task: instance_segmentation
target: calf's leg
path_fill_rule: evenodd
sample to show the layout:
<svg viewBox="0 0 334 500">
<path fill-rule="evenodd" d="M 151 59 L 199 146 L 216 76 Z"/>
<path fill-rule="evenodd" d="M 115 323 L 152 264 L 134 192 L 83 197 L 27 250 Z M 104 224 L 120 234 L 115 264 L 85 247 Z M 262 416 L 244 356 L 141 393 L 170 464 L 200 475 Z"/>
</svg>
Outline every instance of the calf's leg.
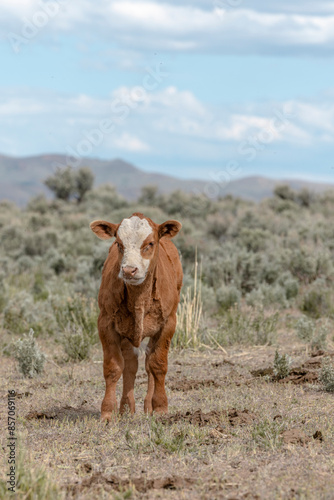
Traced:
<svg viewBox="0 0 334 500">
<path fill-rule="evenodd" d="M 121 349 L 124 361 L 123 380 L 123 392 L 120 405 L 120 412 L 123 413 L 126 411 L 126 407 L 128 406 L 132 415 L 135 411 L 134 386 L 136 375 L 138 368 L 138 349 L 134 348 L 130 341 L 127 339 L 123 339 L 121 343 Z"/>
<path fill-rule="evenodd" d="M 104 358 L 103 365 L 103 369 L 106 386 L 104 400 L 103 398 L 101 409 L 101 420 L 108 421 L 112 419 L 113 412 L 117 411 L 116 389 L 116 385 L 123 372 L 124 366 L 124 361 L 121 350 L 120 343 L 120 336 L 115 332 L 107 332 L 99 327 L 99 333 L 103 349 Z"/>
<path fill-rule="evenodd" d="M 148 379 L 148 389 L 147 394 L 144 401 L 144 412 L 147 413 L 151 414 L 153 410 L 152 405 L 152 399 L 154 391 L 154 378 L 149 366 L 149 357 L 153 343 L 152 339 L 150 339 L 146 349 L 145 368 L 147 373 Z"/>
<path fill-rule="evenodd" d="M 152 411 L 158 413 L 168 413 L 168 402 L 165 390 L 165 377 L 167 373 L 168 365 L 168 353 L 171 341 L 175 331 L 176 323 L 176 314 L 172 314 L 161 331 L 153 340 L 152 347 L 148 356 L 148 367 L 153 376 L 154 382 L 154 386 L 152 400 Z"/>
</svg>

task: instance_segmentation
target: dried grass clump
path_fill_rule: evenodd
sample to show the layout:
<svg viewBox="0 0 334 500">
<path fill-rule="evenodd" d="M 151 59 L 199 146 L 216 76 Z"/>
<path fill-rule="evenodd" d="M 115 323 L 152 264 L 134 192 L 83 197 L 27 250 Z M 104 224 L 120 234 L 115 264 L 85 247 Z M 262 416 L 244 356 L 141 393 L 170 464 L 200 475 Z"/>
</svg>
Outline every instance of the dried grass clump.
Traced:
<svg viewBox="0 0 334 500">
<path fill-rule="evenodd" d="M 195 270 L 194 274 L 193 287 L 187 287 L 185 292 L 182 297 L 177 312 L 177 325 L 175 334 L 173 340 L 173 346 L 179 348 L 188 348 L 186 347 L 197 348 L 201 344 L 200 333 L 200 325 L 202 314 L 201 285 L 198 279 L 198 263 L 196 257 L 195 264 Z"/>
</svg>

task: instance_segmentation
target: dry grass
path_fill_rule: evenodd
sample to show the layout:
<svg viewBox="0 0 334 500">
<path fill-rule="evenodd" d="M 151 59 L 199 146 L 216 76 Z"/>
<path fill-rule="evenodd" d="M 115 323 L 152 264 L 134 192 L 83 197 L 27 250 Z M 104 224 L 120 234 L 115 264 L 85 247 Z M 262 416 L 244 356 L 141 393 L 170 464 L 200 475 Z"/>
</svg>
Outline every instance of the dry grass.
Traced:
<svg viewBox="0 0 334 500">
<path fill-rule="evenodd" d="M 145 416 L 142 407 L 147 384 L 142 354 L 136 384 L 137 412 L 135 416 L 126 415 L 107 426 L 99 422 L 99 410 L 104 387 L 100 348 L 94 346 L 91 361 L 60 364 L 58 347 L 50 344 L 42 345 L 49 355 L 58 354 L 58 365 L 48 362 L 46 372 L 35 379 L 22 379 L 13 360 L 4 357 L 0 370 L 3 402 L 8 388 L 14 388 L 19 394 L 17 401 L 17 428 L 21 435 L 19 446 L 28 451 L 30 459 L 26 472 L 42 470 L 57 486 L 57 493 L 67 498 L 139 498 L 183 498 L 206 499 L 216 498 L 331 499 L 334 488 L 334 432 L 333 395 L 322 390 L 320 385 L 271 382 L 268 377 L 256 377 L 251 373 L 256 369 L 273 365 L 275 347 L 229 348 L 227 357 L 222 351 L 177 351 L 171 352 L 167 382 L 171 416 L 164 420 Z M 294 367 L 309 360 L 302 345 L 290 346 Z M 304 439 L 284 442 L 284 431 L 302 432 Z M 5 423 L 7 409 L 5 403 L 1 407 L 1 421 Z M 2 432 L 1 446 L 6 445 L 6 433 Z M 312 438 L 319 430 L 323 440 Z"/>
<path fill-rule="evenodd" d="M 197 254 L 196 252 L 195 263 L 195 269 L 194 274 L 193 287 L 187 287 L 185 291 L 182 294 L 177 313 L 177 325 L 175 334 L 173 340 L 173 346 L 179 348 L 197 348 L 201 345 L 201 341 L 199 333 L 202 314 L 201 286 L 201 282 L 198 278 L 198 267 Z"/>
</svg>

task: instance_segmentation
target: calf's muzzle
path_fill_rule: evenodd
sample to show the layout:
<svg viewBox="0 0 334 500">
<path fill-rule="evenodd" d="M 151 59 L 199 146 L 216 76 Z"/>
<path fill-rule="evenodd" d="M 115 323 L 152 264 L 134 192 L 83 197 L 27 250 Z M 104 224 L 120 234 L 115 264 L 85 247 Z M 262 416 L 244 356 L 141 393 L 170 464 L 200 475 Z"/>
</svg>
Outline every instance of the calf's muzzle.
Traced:
<svg viewBox="0 0 334 500">
<path fill-rule="evenodd" d="M 126 266 L 122 267 L 122 273 L 124 278 L 129 279 L 134 278 L 138 270 L 138 268 L 136 267 L 129 266 Z"/>
</svg>

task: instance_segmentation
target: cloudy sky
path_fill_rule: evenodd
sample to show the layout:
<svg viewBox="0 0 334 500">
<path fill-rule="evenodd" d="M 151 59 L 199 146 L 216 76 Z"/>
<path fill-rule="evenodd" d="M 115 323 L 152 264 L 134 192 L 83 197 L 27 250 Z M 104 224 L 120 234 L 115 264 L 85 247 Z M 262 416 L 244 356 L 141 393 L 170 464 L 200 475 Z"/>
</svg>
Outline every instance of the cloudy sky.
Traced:
<svg viewBox="0 0 334 500">
<path fill-rule="evenodd" d="M 156 1 L 124 0 L 82 0 L 78 2 L 67 0 L 0 0 L 0 25 L 1 90 L 0 97 L 0 154 L 23 156 L 50 152 L 65 153 L 70 159 L 92 156 L 100 158 L 122 158 L 146 170 L 164 172 L 183 177 L 204 178 L 228 174 L 232 176 L 263 175 L 277 178 L 294 177 L 334 182 L 333 134 L 334 124 L 334 1 L 282 0 L 177 0 Z"/>
</svg>

